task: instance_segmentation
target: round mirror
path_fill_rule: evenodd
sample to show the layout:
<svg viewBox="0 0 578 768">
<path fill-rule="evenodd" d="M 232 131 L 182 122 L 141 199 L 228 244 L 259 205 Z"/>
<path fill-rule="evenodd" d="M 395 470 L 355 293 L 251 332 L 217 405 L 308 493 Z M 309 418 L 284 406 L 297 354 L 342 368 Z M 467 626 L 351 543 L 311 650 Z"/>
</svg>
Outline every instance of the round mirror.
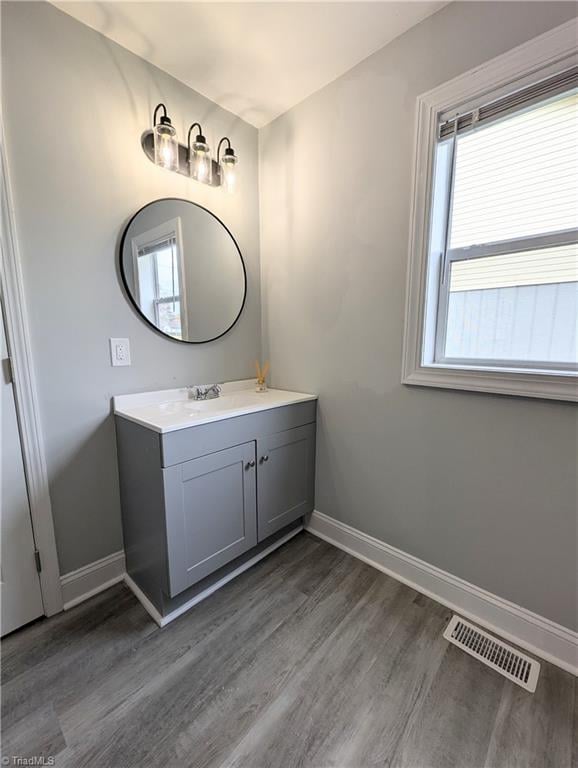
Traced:
<svg viewBox="0 0 578 768">
<path fill-rule="evenodd" d="M 240 316 L 246 298 L 246 275 L 244 263 L 238 246 L 228 229 L 218 218 L 206 209 L 187 200 L 169 198 L 151 202 L 136 213 L 128 224 L 123 234 L 120 247 L 120 266 L 122 278 L 130 299 L 143 318 L 157 330 L 173 339 L 191 343 L 202 343 L 216 339 L 230 330 Z"/>
</svg>

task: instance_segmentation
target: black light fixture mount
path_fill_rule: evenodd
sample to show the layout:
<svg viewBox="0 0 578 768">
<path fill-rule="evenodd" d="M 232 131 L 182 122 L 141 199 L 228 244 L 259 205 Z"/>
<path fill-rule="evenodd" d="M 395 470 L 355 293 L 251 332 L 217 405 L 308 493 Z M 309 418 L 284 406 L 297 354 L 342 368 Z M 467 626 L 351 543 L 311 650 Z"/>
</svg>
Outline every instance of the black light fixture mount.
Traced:
<svg viewBox="0 0 578 768">
<path fill-rule="evenodd" d="M 167 114 L 166 106 L 162 103 L 159 103 L 156 107 L 153 114 L 153 126 L 156 126 L 157 124 L 164 125 L 171 125 L 171 121 Z M 158 112 L 162 109 L 164 113 L 158 121 L 157 118 Z"/>
</svg>

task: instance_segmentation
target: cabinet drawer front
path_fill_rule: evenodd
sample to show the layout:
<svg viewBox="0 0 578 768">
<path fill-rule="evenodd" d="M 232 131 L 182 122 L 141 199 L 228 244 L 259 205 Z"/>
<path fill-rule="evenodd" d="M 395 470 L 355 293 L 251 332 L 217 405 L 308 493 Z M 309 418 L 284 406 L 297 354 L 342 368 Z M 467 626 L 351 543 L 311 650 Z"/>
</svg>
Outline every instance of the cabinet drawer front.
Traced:
<svg viewBox="0 0 578 768">
<path fill-rule="evenodd" d="M 225 446 L 239 445 L 258 438 L 314 422 L 316 417 L 316 401 L 307 401 L 277 408 L 190 427 L 161 435 L 162 466 L 166 467 L 184 462 L 220 450 Z"/>
<path fill-rule="evenodd" d="M 256 524 L 255 442 L 245 444 L 215 453 L 163 470 L 165 494 L 170 597 L 177 594 L 245 552 L 257 543 Z"/>
<path fill-rule="evenodd" d="M 266 437 L 257 441 L 258 471 L 258 540 L 262 540 L 283 527 L 313 510 L 314 502 L 315 436 L 315 423 Z"/>
</svg>

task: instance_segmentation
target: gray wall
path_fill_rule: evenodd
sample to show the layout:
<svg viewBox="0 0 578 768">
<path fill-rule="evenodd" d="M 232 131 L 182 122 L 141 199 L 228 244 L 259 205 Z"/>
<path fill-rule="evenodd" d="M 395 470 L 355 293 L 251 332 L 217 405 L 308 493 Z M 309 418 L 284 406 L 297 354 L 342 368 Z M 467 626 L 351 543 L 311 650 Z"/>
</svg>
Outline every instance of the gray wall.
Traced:
<svg viewBox="0 0 578 768">
<path fill-rule="evenodd" d="M 571 628 L 578 629 L 576 594 L 577 570 L 576 408 L 570 404 L 402 386 L 400 381 L 415 105 L 417 95 L 571 18 L 577 9 L 572 3 L 462 3 L 449 5 L 284 115 L 260 132 L 261 232 L 264 355 L 271 357 L 274 382 L 286 387 L 320 392 L 316 506 L 319 510 L 448 571 Z"/>
<path fill-rule="evenodd" d="M 109 413 L 112 394 L 251 376 L 260 345 L 257 130 L 177 81 L 46 3 L 2 3 L 3 110 L 29 317 L 61 571 L 68 572 L 122 548 L 114 427 Z M 116 269 L 116 251 L 121 230 L 131 215 L 145 203 L 166 196 L 185 197 L 212 209 L 233 232 L 245 257 L 248 273 L 248 301 L 239 323 L 224 338 L 206 345 L 189 346 L 160 337 L 138 318 L 123 295 Z M 154 106 L 164 100 L 181 138 L 192 121 L 201 121 L 212 147 L 223 134 L 231 135 L 240 158 L 240 181 L 236 195 L 229 196 L 153 166 L 140 148 L 140 134 L 149 126 Z M 130 337 L 133 367 L 110 367 L 108 337 Z"/>
</svg>

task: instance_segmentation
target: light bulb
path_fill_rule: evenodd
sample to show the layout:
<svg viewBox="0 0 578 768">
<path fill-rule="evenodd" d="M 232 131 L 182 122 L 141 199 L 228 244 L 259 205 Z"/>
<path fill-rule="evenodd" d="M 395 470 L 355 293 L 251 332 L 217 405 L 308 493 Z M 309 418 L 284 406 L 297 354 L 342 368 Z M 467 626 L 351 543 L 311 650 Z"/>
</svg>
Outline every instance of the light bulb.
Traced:
<svg viewBox="0 0 578 768">
<path fill-rule="evenodd" d="M 154 126 L 153 134 L 154 140 L 154 163 L 166 169 L 175 171 L 178 170 L 178 144 L 176 132 L 168 117 L 161 117 L 160 122 Z"/>
<path fill-rule="evenodd" d="M 235 189 L 237 177 L 237 167 L 238 159 L 233 149 L 229 147 L 225 151 L 221 163 L 221 170 L 220 168 L 222 185 L 228 193 L 233 193 Z"/>
<path fill-rule="evenodd" d="M 212 162 L 209 148 L 204 137 L 200 133 L 191 147 L 190 158 L 190 176 L 200 182 L 207 184 L 211 184 L 212 180 Z"/>
<path fill-rule="evenodd" d="M 209 180 L 210 170 L 210 158 L 206 156 L 206 153 L 196 153 L 196 177 L 199 181 L 206 182 Z"/>
</svg>

